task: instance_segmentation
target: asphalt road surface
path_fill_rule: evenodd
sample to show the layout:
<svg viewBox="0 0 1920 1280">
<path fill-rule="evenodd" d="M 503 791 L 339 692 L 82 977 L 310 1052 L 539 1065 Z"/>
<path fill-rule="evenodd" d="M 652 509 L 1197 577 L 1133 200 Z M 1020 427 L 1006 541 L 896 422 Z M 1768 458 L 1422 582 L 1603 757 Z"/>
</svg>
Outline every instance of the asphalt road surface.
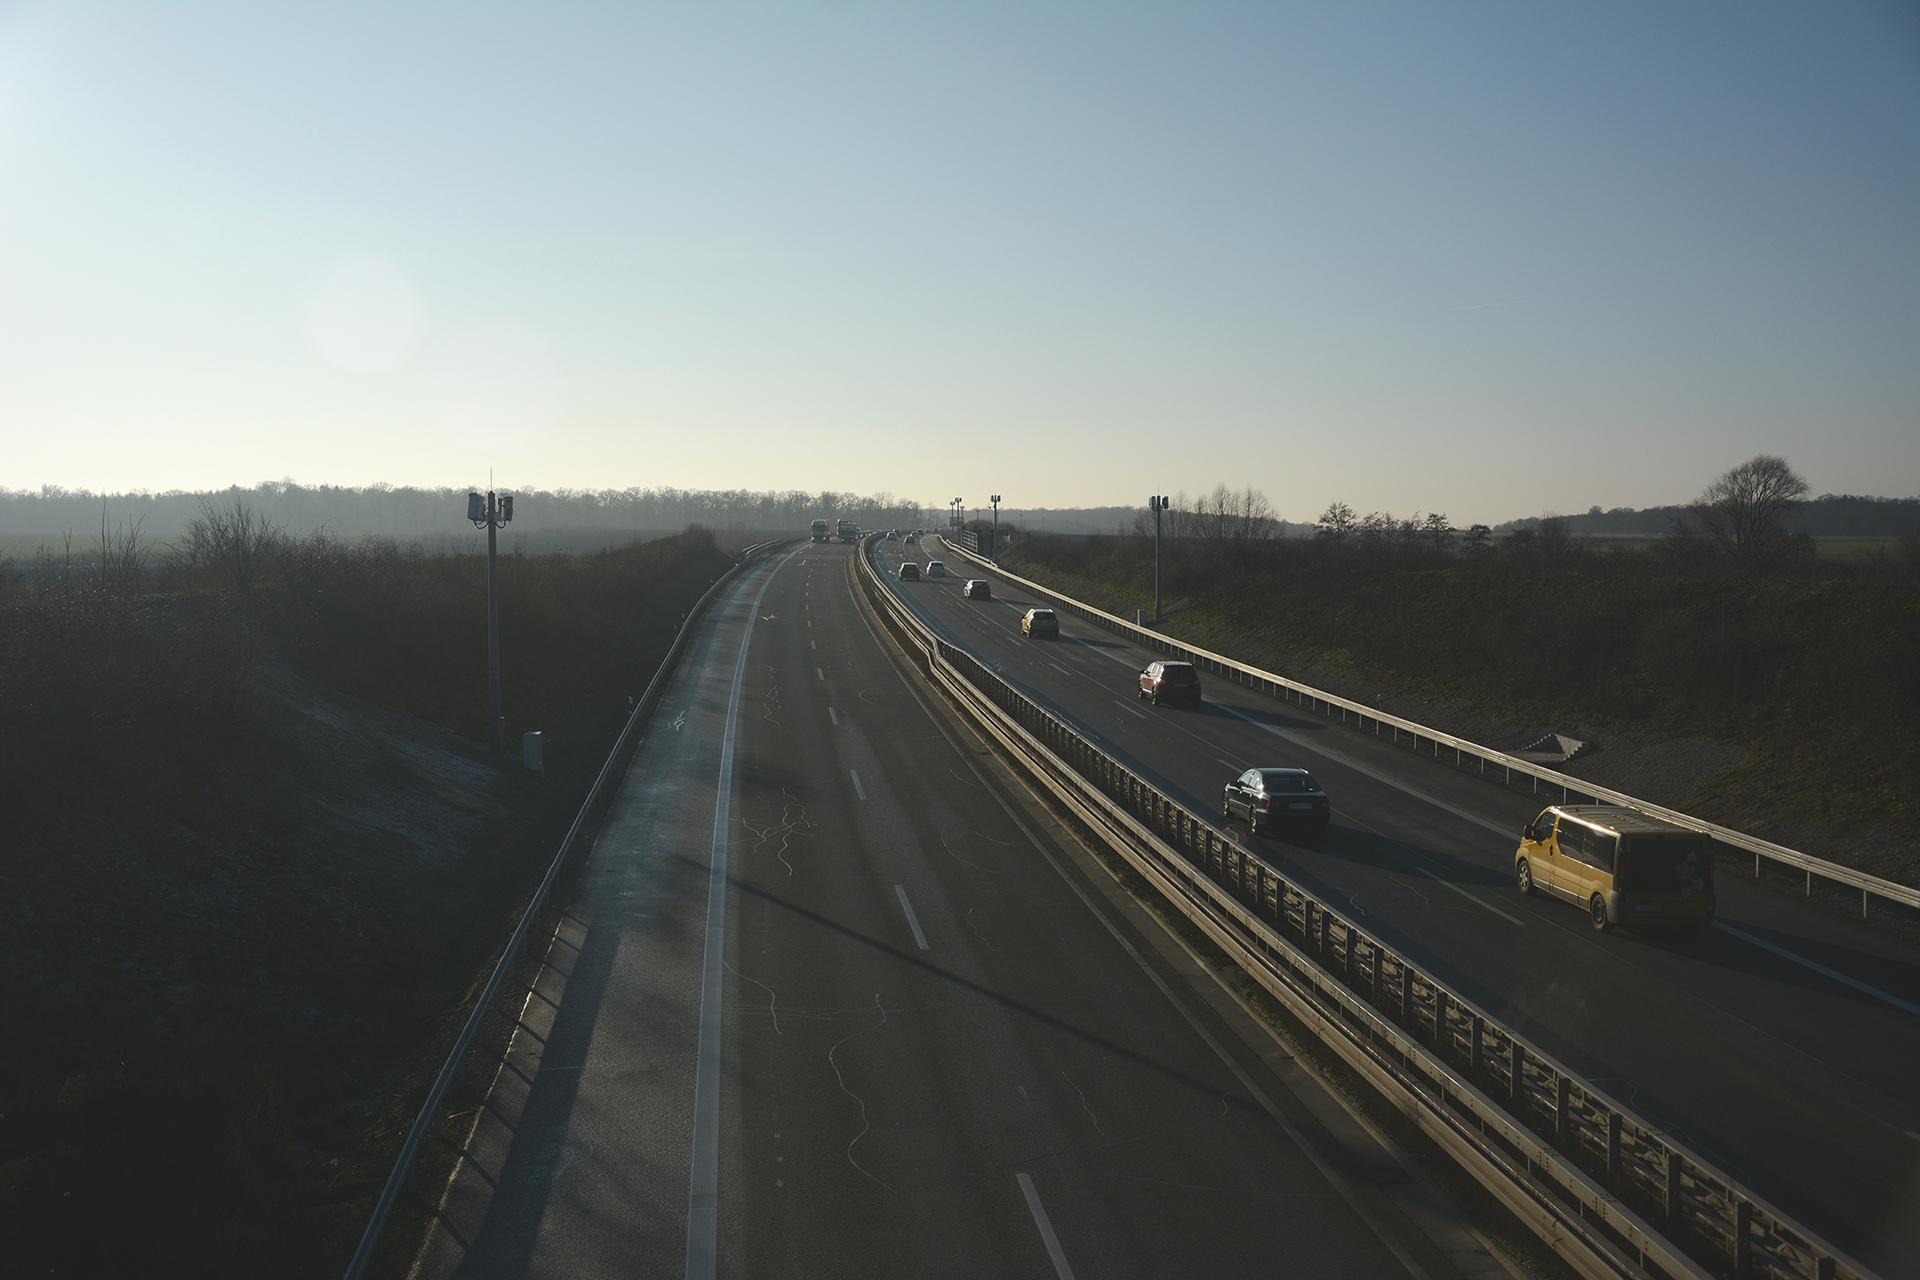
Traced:
<svg viewBox="0 0 1920 1280">
<path fill-rule="evenodd" d="M 1486 1275 L 1490 1259 L 1456 1247 L 1464 1232 L 1404 1211 L 1403 1174 L 1285 1075 L 1284 1055 L 1258 1051 L 1170 958 L 1175 950 L 1039 818 L 1006 803 L 980 746 L 940 716 L 854 600 L 849 547 L 807 545 L 749 571 L 704 620 L 612 807 L 503 1072 L 417 1269 L 424 1276 L 1163 1276 L 1276 1274 L 1361 1277 Z"/>
<path fill-rule="evenodd" d="M 1264 837 L 1255 845 L 1264 856 L 1574 1069 L 1885 1275 L 1920 1275 L 1920 961 L 1911 944 L 1723 873 L 1719 878 L 1720 925 L 1695 944 L 1592 931 L 1582 912 L 1558 902 L 1520 897 L 1510 878 L 1519 829 L 1550 798 L 1511 794 L 1299 707 L 1203 675 L 1206 702 L 1198 711 L 1153 707 L 1137 700 L 1136 672 L 1156 655 L 1063 612 L 1058 642 L 1023 639 L 1017 622 L 1027 606 L 1050 603 L 927 540 L 926 546 L 880 541 L 874 561 L 890 576 L 904 555 L 923 564 L 944 554 L 951 577 L 888 585 L 928 623 L 1197 812 L 1219 815 L 1223 785 L 1250 766 L 1307 766 L 1326 784 L 1334 805 L 1333 830 L 1320 848 Z M 963 599 L 962 582 L 972 575 L 991 581 L 993 601 Z"/>
</svg>

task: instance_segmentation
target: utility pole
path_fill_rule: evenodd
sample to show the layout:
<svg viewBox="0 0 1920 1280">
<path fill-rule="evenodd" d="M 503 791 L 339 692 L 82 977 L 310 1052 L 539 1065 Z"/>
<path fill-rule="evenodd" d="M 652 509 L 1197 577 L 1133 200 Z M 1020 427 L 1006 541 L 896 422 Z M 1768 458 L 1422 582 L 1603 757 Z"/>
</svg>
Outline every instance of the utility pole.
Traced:
<svg viewBox="0 0 1920 1280">
<path fill-rule="evenodd" d="M 513 496 L 489 491 L 483 495 L 477 492 L 469 492 L 467 517 L 477 528 L 484 527 L 487 531 L 487 660 L 489 691 L 491 735 L 495 754 L 506 755 L 506 746 L 499 655 L 497 569 L 497 530 L 512 521 Z"/>
<path fill-rule="evenodd" d="M 1164 495 L 1152 495 L 1150 499 L 1150 506 L 1154 513 L 1155 557 L 1154 588 L 1154 612 L 1153 617 L 1156 624 L 1161 620 L 1162 544 L 1162 513 L 1168 508 L 1169 498 Z"/>
<path fill-rule="evenodd" d="M 993 535 L 990 558 L 990 562 L 997 564 L 998 541 L 997 534 L 997 514 L 998 506 L 1001 501 L 1001 495 L 995 493 L 990 495 L 990 500 L 993 510 Z"/>
</svg>

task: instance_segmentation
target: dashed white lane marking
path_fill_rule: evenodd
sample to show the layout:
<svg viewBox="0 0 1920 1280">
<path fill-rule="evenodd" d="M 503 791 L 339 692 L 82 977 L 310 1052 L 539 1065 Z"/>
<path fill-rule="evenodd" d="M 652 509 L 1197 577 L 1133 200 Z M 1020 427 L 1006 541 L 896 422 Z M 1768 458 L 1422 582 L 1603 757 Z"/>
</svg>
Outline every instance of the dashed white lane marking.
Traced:
<svg viewBox="0 0 1920 1280">
<path fill-rule="evenodd" d="M 1435 873 L 1423 867 L 1415 867 L 1414 869 L 1443 887 L 1452 891 L 1478 906 L 1520 927 L 1524 927 L 1523 921 L 1485 902 L 1464 889 L 1445 880 Z"/>
<path fill-rule="evenodd" d="M 824 682 L 824 673 L 822 668 L 816 665 L 816 678 Z"/>
<path fill-rule="evenodd" d="M 990 791 L 993 799 L 1044 860 L 1232 1075 L 1247 1093 L 1307 1158 L 1356 1214 L 1374 1228 L 1374 1234 L 1415 1280 L 1430 1280 L 1429 1274 L 1392 1235 L 1376 1227 L 1346 1177 L 1328 1162 L 1207 1029 L 1152 966 L 1145 961 L 1115 923 L 1096 905 L 1092 896 L 1054 855 L 1004 797 Z M 920 705 L 943 738 L 986 785 L 986 778 L 968 758 L 967 749 L 937 717 L 928 702 L 897 667 L 894 672 L 903 689 Z M 882 643 L 873 623 L 862 613 L 859 618 L 877 644 Z M 1037 791 L 1021 782 L 1036 804 L 1040 803 Z M 1028 1098 L 1024 1086 L 1019 1086 L 1023 1099 Z M 855 599 L 849 583 L 849 599 Z"/>
<path fill-rule="evenodd" d="M 1119 709 L 1135 715 L 1143 719 L 1149 718 L 1145 712 L 1140 711 L 1133 707 L 1120 703 Z"/>
<path fill-rule="evenodd" d="M 1325 757 L 1426 804 L 1505 838 L 1514 834 L 1507 827 L 1445 801 L 1427 791 L 1368 766 L 1347 753 L 1316 743 L 1310 748 Z M 1913 1016 L 1920 1016 L 1920 1006 L 1726 923 L 1716 920 L 1715 927 L 1781 958 L 1872 997 Z M 1265 722 L 1227 702 L 1215 700 L 1214 705 L 1234 717 L 1296 745 L 1302 745 L 1282 728 Z M 1427 872 L 1422 873 L 1517 925 L 1524 923 Z M 1124 665 L 1133 666 L 1132 660 L 1107 648 L 1088 646 L 1092 651 Z"/>
<path fill-rule="evenodd" d="M 1030 1177 L 1024 1171 L 1017 1173 L 1016 1178 L 1059 1280 L 1073 1280 L 1073 1272 L 1065 1256 L 1053 1227 Z"/>
<path fill-rule="evenodd" d="M 1237 769 L 1241 767 L 1232 761 L 1216 756 L 1215 759 L 1225 767 L 1233 769 Z"/>
<path fill-rule="evenodd" d="M 919 949 L 927 952 L 929 946 L 921 926 L 911 905 L 903 885 L 896 884 L 894 888 L 901 907 Z"/>
<path fill-rule="evenodd" d="M 809 640 L 810 649 L 817 651 L 817 641 Z"/>
<path fill-rule="evenodd" d="M 832 724 L 838 728 L 839 722 L 837 712 L 834 708 L 829 706 L 828 711 Z"/>
<path fill-rule="evenodd" d="M 1878 1000 L 1911 1016 L 1920 1016 L 1920 1006 L 1831 968 L 1720 920 L 1715 920 L 1714 927 L 1746 942 Z"/>
<path fill-rule="evenodd" d="M 865 801 L 867 797 L 859 777 L 857 769 L 849 769 L 852 785 L 859 799 Z"/>
</svg>

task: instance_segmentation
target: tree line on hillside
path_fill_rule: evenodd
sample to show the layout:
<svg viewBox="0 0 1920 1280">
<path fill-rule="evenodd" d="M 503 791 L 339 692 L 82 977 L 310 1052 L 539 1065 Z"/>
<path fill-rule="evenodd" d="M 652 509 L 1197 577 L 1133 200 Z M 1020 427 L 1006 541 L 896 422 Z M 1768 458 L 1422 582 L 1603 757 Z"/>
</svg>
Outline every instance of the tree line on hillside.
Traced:
<svg viewBox="0 0 1920 1280">
<path fill-rule="evenodd" d="M 106 494 L 47 485 L 37 490 L 0 490 L 0 532 L 52 535 L 99 528 L 105 515 L 110 526 L 142 530 L 147 537 L 171 538 L 184 533 L 210 504 L 224 511 L 242 503 L 270 525 L 302 534 L 325 529 L 346 536 L 380 535 L 407 538 L 439 535 L 460 529 L 466 508 L 467 489 L 372 485 L 360 486 L 305 485 L 285 480 L 216 491 Z M 864 527 L 929 524 L 921 503 L 884 492 L 870 495 L 831 491 L 692 490 L 668 486 L 652 488 L 516 490 L 515 529 L 528 532 L 558 529 L 677 530 L 695 524 L 717 529 L 800 530 L 813 518 L 850 519 Z"/>
<path fill-rule="evenodd" d="M 1278 517 L 1267 495 L 1250 485 L 1236 490 L 1223 483 L 1198 498 L 1175 494 L 1158 513 L 1159 533 L 1181 555 L 1183 544 L 1198 544 L 1209 555 L 1227 554 L 1234 563 L 1251 563 L 1252 558 L 1304 557 L 1329 565 L 1405 568 L 1440 567 L 1459 561 L 1552 568 L 1585 562 L 1596 554 L 1589 532 L 1573 517 L 1548 516 L 1496 527 L 1478 523 L 1457 529 L 1445 512 L 1398 516 L 1381 510 L 1362 514 L 1342 500 L 1331 502 L 1311 526 L 1289 525 Z M 1863 527 L 1897 530 L 1903 537 L 1897 552 L 1867 557 L 1869 565 L 1885 562 L 1920 569 L 1920 501 L 1824 497 L 1807 501 L 1807 484 L 1784 458 L 1761 454 L 1714 478 L 1692 504 L 1671 509 L 1641 565 L 1685 572 L 1774 572 L 1810 569 L 1814 559 L 1809 522 L 1827 533 L 1829 526 L 1809 520 L 1808 506 L 1839 514 L 1834 523 L 1847 532 Z M 1155 511 L 1138 510 L 1121 534 L 1150 539 L 1155 533 Z M 1856 517 L 1868 506 L 1883 513 L 1877 525 Z M 1621 558 L 1635 554 L 1615 545 L 1605 552 Z M 1286 539 L 1292 547 L 1255 550 Z M 1295 529 L 1310 537 L 1287 539 Z"/>
<path fill-rule="evenodd" d="M 1892 498 L 1858 495 L 1825 494 L 1799 501 L 1785 519 L 1786 531 L 1817 536 L 1900 537 L 1920 529 L 1920 497 Z M 1571 532 L 1580 535 L 1645 536 L 1669 533 L 1677 522 L 1687 519 L 1694 508 L 1691 504 L 1636 508 L 1618 507 L 1606 510 L 1594 505 L 1584 513 L 1524 517 L 1492 526 L 1495 532 L 1537 527 L 1547 519 L 1560 519 Z"/>
</svg>

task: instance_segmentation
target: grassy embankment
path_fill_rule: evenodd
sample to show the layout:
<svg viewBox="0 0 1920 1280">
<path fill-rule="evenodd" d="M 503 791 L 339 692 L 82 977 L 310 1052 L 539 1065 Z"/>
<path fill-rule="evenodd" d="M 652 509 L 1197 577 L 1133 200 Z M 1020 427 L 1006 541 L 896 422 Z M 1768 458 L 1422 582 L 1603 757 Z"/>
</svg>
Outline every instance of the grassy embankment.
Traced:
<svg viewBox="0 0 1920 1280">
<path fill-rule="evenodd" d="M 669 645 L 678 618 L 731 560 L 703 530 L 595 555 L 503 557 L 502 651 L 510 731 L 540 726 L 552 744 L 544 781 L 487 758 L 484 744 L 484 560 L 424 555 L 394 543 L 291 540 L 226 517 L 164 566 L 148 564 L 122 539 L 67 571 L 0 577 L 0 778 L 5 778 L 10 837 L 0 858 L 0 1001 L 8 1019 L 0 1061 L 0 1233 L 10 1274 L 337 1275 L 405 1120 L 396 1099 L 436 1066 L 461 1010 L 638 693 Z"/>
<path fill-rule="evenodd" d="M 1425 565 L 1402 567 L 1293 541 L 1221 548 L 1177 547 L 1169 553 L 1163 593 L 1171 608 L 1164 630 L 1207 648 L 1361 699 L 1388 690 L 1387 708 L 1496 746 L 1517 747 L 1516 735 L 1578 727 L 1602 747 L 1580 770 L 1604 783 L 1636 747 L 1684 737 L 1726 743 L 1725 764 L 1706 776 L 1679 768 L 1656 800 L 1884 874 L 1911 878 L 1920 837 L 1920 778 L 1911 765 L 1920 742 L 1920 575 L 1900 567 L 1751 579 L 1675 574 L 1640 554 L 1571 554 L 1560 564 L 1425 557 Z M 1036 538 L 1022 538 L 1003 562 L 1016 571 L 1129 616 L 1152 603 L 1152 542 L 1136 538 Z"/>
</svg>

